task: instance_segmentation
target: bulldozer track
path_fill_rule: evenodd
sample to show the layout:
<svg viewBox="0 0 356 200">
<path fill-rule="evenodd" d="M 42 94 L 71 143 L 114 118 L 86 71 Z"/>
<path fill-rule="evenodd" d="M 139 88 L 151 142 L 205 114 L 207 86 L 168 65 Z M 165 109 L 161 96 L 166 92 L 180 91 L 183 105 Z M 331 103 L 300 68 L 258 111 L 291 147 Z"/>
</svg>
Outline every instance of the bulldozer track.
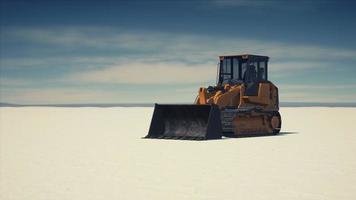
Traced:
<svg viewBox="0 0 356 200">
<path fill-rule="evenodd" d="M 279 112 L 275 110 L 263 110 L 256 108 L 244 108 L 242 109 L 226 109 L 221 111 L 221 120 L 222 128 L 223 132 L 229 135 L 233 134 L 236 128 L 233 123 L 234 119 L 235 118 L 239 116 L 246 117 L 250 115 L 251 115 L 251 113 L 264 115 L 270 119 L 274 116 L 280 116 Z M 273 131 L 273 134 L 277 134 L 279 131 L 279 129 Z M 281 125 L 282 124 L 278 125 L 281 126 Z"/>
</svg>

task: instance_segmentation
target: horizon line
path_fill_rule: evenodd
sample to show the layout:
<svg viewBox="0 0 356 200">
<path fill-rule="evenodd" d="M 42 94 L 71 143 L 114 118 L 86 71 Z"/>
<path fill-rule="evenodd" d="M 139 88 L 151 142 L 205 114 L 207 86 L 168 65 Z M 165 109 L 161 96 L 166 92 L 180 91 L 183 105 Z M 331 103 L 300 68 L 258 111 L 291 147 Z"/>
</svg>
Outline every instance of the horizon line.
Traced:
<svg viewBox="0 0 356 200">
<path fill-rule="evenodd" d="M 50 104 L 52 103 L 44 104 L 24 104 L 8 103 L 4 103 L 0 102 L 0 107 L 152 107 L 156 104 L 193 104 L 188 102 L 158 103 L 60 103 L 56 103 Z M 280 107 L 356 107 L 356 102 L 280 102 Z"/>
</svg>

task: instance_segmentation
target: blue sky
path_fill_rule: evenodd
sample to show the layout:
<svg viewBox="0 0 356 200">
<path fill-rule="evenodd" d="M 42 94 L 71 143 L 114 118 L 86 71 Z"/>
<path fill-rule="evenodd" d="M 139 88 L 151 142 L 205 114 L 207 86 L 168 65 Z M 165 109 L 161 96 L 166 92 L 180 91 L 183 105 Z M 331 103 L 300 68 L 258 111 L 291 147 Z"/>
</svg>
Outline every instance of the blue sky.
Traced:
<svg viewBox="0 0 356 200">
<path fill-rule="evenodd" d="M 263 1 L 231 0 L 153 1 L 33 1 L 1 0 L 0 26 L 0 102 L 39 104 L 44 103 L 152 103 L 193 102 L 200 86 L 214 85 L 216 76 L 216 66 L 219 55 L 245 53 L 260 54 L 270 56 L 269 79 L 279 87 L 281 102 L 356 102 L 356 39 L 356 4 L 352 1 Z"/>
</svg>

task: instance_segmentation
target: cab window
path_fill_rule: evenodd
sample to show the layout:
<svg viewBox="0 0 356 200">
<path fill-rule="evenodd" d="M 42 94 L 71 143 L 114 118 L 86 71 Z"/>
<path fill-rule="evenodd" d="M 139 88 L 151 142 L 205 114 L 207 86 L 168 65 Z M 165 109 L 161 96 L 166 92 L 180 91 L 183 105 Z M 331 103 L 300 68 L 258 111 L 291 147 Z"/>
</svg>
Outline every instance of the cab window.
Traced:
<svg viewBox="0 0 356 200">
<path fill-rule="evenodd" d="M 237 80 L 241 79 L 239 70 L 239 60 L 237 58 L 233 58 L 233 68 L 232 66 L 233 72 L 233 79 Z"/>
<path fill-rule="evenodd" d="M 258 78 L 259 80 L 263 81 L 267 81 L 267 70 L 266 63 L 264 60 L 263 62 L 259 62 Z"/>
</svg>

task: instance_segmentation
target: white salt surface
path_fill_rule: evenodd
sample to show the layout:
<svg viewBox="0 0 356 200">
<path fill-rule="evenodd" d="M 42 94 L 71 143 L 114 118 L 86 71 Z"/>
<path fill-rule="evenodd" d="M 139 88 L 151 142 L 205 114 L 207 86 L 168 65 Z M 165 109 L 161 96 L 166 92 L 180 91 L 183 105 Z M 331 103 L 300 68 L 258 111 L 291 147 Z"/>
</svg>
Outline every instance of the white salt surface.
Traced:
<svg viewBox="0 0 356 200">
<path fill-rule="evenodd" d="M 58 200 L 163 199 L 281 199 L 316 199 L 349 200 L 356 199 L 356 108 L 283 108 L 281 112 L 283 120 L 283 135 L 277 136 L 239 138 L 208 141 L 189 141 L 141 139 L 147 132 L 152 113 L 152 108 L 61 108 L 28 107 L 24 108 L 0 108 L 0 200 Z"/>
</svg>

